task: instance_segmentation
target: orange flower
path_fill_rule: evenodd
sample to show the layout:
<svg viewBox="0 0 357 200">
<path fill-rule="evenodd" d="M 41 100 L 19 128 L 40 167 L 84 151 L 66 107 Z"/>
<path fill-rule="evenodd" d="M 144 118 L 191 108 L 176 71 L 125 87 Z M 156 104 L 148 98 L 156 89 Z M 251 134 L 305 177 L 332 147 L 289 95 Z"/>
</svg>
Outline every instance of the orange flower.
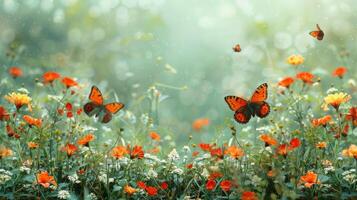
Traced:
<svg viewBox="0 0 357 200">
<path fill-rule="evenodd" d="M 288 153 L 288 145 L 284 144 L 282 144 L 278 146 L 277 151 L 278 154 L 283 156 L 286 157 Z"/>
<path fill-rule="evenodd" d="M 134 188 L 128 185 L 125 185 L 124 188 L 124 192 L 129 195 L 133 195 L 132 194 L 136 193 L 137 190 Z"/>
<path fill-rule="evenodd" d="M 51 184 L 55 186 L 57 186 L 57 184 L 53 176 L 50 176 L 47 171 L 44 171 L 37 174 L 37 183 L 41 185 L 46 188 L 48 188 Z"/>
<path fill-rule="evenodd" d="M 39 128 L 40 128 L 42 124 L 42 120 L 40 119 L 34 118 L 28 115 L 24 115 L 23 118 L 29 125 L 31 128 L 31 126 L 35 126 Z"/>
<path fill-rule="evenodd" d="M 147 186 L 145 189 L 148 195 L 151 196 L 156 196 L 158 192 L 157 188 L 151 186 Z"/>
<path fill-rule="evenodd" d="M 203 151 L 210 151 L 211 149 L 211 145 L 209 144 L 204 143 L 200 143 L 199 146 Z"/>
<path fill-rule="evenodd" d="M 201 131 L 202 128 L 209 125 L 210 124 L 210 120 L 207 118 L 199 118 L 193 121 L 195 122 L 192 123 L 192 127 L 194 131 L 198 132 Z"/>
<path fill-rule="evenodd" d="M 10 75 L 14 78 L 16 78 L 22 76 L 23 74 L 22 70 L 18 67 L 14 66 L 12 67 L 10 67 L 8 72 L 9 72 Z"/>
<path fill-rule="evenodd" d="M 231 181 L 227 180 L 223 180 L 220 184 L 221 189 L 226 192 L 230 191 L 230 190 L 232 186 L 232 185 Z"/>
<path fill-rule="evenodd" d="M 90 133 L 86 135 L 79 139 L 78 138 L 77 144 L 80 145 L 87 146 L 90 144 L 88 143 L 94 140 L 94 135 Z"/>
<path fill-rule="evenodd" d="M 62 83 L 66 86 L 67 89 L 71 87 L 78 86 L 78 83 L 76 81 L 69 77 L 65 77 L 62 79 Z"/>
<path fill-rule="evenodd" d="M 52 84 L 55 80 L 60 78 L 60 74 L 59 74 L 55 72 L 49 71 L 50 72 L 45 72 L 43 75 L 43 82 L 46 84 Z"/>
<path fill-rule="evenodd" d="M 31 101 L 32 99 L 26 94 L 18 93 L 12 92 L 14 93 L 10 93 L 4 97 L 9 102 L 15 105 L 17 110 L 19 110 L 22 106 L 27 105 L 30 111 L 31 109 Z"/>
<path fill-rule="evenodd" d="M 357 159 L 357 145 L 352 144 L 348 149 L 345 149 L 342 151 L 342 155 L 346 157 L 355 157 L 353 158 Z"/>
<path fill-rule="evenodd" d="M 223 177 L 223 174 L 219 172 L 213 172 L 209 175 L 208 179 L 211 180 L 215 180 L 215 179 Z"/>
<path fill-rule="evenodd" d="M 0 150 L 0 159 L 11 156 L 13 153 L 11 149 L 5 147 L 1 147 Z"/>
<path fill-rule="evenodd" d="M 223 151 L 221 148 L 213 148 L 215 149 L 211 149 L 210 152 L 210 153 L 212 157 L 216 157 L 220 159 L 223 159 L 224 156 Z"/>
<path fill-rule="evenodd" d="M 314 75 L 308 72 L 301 72 L 297 74 L 296 77 L 297 78 L 301 80 L 306 84 L 311 84 L 313 83 Z"/>
<path fill-rule="evenodd" d="M 312 120 L 312 125 L 315 127 L 319 126 L 323 126 L 326 127 L 327 123 L 329 123 L 332 119 L 331 115 L 327 115 L 321 118 L 315 119 Z"/>
<path fill-rule="evenodd" d="M 304 58 L 300 55 L 292 55 L 288 57 L 287 62 L 292 65 L 296 66 L 302 64 L 304 62 Z"/>
<path fill-rule="evenodd" d="M 272 137 L 267 134 L 263 134 L 259 136 L 259 139 L 264 142 L 265 142 L 265 146 L 274 146 L 278 144 L 277 140 L 276 139 Z"/>
<path fill-rule="evenodd" d="M 347 68 L 343 66 L 339 66 L 341 67 L 337 67 L 333 72 L 332 75 L 336 77 L 338 77 L 342 79 L 346 72 L 347 72 Z"/>
<path fill-rule="evenodd" d="M 137 159 L 142 159 L 144 156 L 144 151 L 142 150 L 142 146 L 135 145 L 137 146 L 134 146 L 130 153 L 130 158 L 132 159 L 139 158 Z"/>
<path fill-rule="evenodd" d="M 216 184 L 215 180 L 210 179 L 210 181 L 209 179 L 206 183 L 206 189 L 210 191 L 214 189 L 216 185 Z"/>
<path fill-rule="evenodd" d="M 357 107 L 354 107 L 350 108 L 349 112 L 346 116 L 346 120 L 351 121 L 352 121 L 353 126 L 357 126 Z"/>
<path fill-rule="evenodd" d="M 339 108 L 339 106 L 343 103 L 344 103 L 348 102 L 351 98 L 351 96 L 345 93 L 339 92 L 341 93 L 336 93 L 327 95 L 324 99 L 325 103 L 325 104 L 330 105 L 336 109 L 337 112 Z"/>
<path fill-rule="evenodd" d="M 289 149 L 291 150 L 297 148 L 301 145 L 301 141 L 297 138 L 293 138 L 292 140 L 291 138 Z"/>
<path fill-rule="evenodd" d="M 305 183 L 305 187 L 310 188 L 315 184 L 319 184 L 317 173 L 316 175 L 314 172 L 310 171 L 308 171 L 305 175 L 300 177 L 300 181 L 301 183 Z"/>
<path fill-rule="evenodd" d="M 153 131 L 149 133 L 149 135 L 151 138 L 152 139 L 156 141 L 160 141 L 160 135 L 156 132 Z"/>
<path fill-rule="evenodd" d="M 316 144 L 316 148 L 321 149 L 325 149 L 327 147 L 327 143 L 325 142 L 319 142 Z"/>
<path fill-rule="evenodd" d="M 71 144 L 69 144 L 65 145 L 62 149 L 63 152 L 66 152 L 68 157 L 72 156 L 78 149 L 75 145 Z"/>
<path fill-rule="evenodd" d="M 242 193 L 241 200 L 258 200 L 258 198 L 254 192 L 248 191 L 246 191 Z"/>
<path fill-rule="evenodd" d="M 152 154 L 156 154 L 160 152 L 160 148 L 158 147 L 154 147 L 154 148 L 148 151 L 148 152 Z"/>
<path fill-rule="evenodd" d="M 126 147 L 122 146 L 117 146 L 113 148 L 111 152 L 112 157 L 113 157 L 117 159 L 119 159 L 123 157 L 127 154 L 129 153 Z"/>
<path fill-rule="evenodd" d="M 38 144 L 34 142 L 28 142 L 27 144 L 29 149 L 35 149 L 39 147 L 39 144 Z"/>
<path fill-rule="evenodd" d="M 0 106 L 0 121 L 6 121 L 10 119 L 10 115 L 9 115 L 4 107 Z"/>
<path fill-rule="evenodd" d="M 276 171 L 274 170 L 269 170 L 267 174 L 268 177 L 274 177 L 276 175 Z"/>
<path fill-rule="evenodd" d="M 243 150 L 239 148 L 236 146 L 232 146 L 228 147 L 225 151 L 225 154 L 229 154 L 232 158 L 237 159 L 243 156 L 244 156 L 244 154 Z"/>
<path fill-rule="evenodd" d="M 283 87 L 288 88 L 290 87 L 293 82 L 294 84 L 294 79 L 291 77 L 287 77 L 278 82 L 278 85 Z"/>
<path fill-rule="evenodd" d="M 145 183 L 142 181 L 138 181 L 137 184 L 138 187 L 145 190 L 146 186 L 147 187 Z"/>
</svg>

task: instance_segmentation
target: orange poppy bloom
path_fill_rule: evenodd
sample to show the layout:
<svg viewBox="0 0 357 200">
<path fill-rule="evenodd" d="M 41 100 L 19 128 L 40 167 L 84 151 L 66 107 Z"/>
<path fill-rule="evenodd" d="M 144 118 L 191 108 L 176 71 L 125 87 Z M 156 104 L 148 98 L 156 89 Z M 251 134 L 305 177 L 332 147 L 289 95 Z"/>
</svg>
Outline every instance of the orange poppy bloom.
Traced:
<svg viewBox="0 0 357 200">
<path fill-rule="evenodd" d="M 150 136 L 152 140 L 159 141 L 160 141 L 160 135 L 156 132 L 153 131 L 149 133 L 149 137 Z"/>
<path fill-rule="evenodd" d="M 0 159 L 11 156 L 13 152 L 12 151 L 11 149 L 5 147 L 1 147 L 0 150 Z"/>
<path fill-rule="evenodd" d="M 292 55 L 288 57 L 287 62 L 292 65 L 296 66 L 302 64 L 304 62 L 304 58 L 300 55 Z"/>
<path fill-rule="evenodd" d="M 286 144 L 282 144 L 278 146 L 277 151 L 278 154 L 283 156 L 286 157 L 288 153 L 288 145 Z"/>
<path fill-rule="evenodd" d="M 232 186 L 232 185 L 231 181 L 227 180 L 223 180 L 220 184 L 221 189 L 226 192 L 230 191 L 230 190 Z"/>
<path fill-rule="evenodd" d="M 278 144 L 278 141 L 274 138 L 270 136 L 267 134 L 263 134 L 259 136 L 259 139 L 264 142 L 265 142 L 265 146 L 274 146 Z"/>
<path fill-rule="evenodd" d="M 147 186 L 145 189 L 148 195 L 151 196 L 156 196 L 158 192 L 158 189 L 154 187 L 150 186 Z"/>
<path fill-rule="evenodd" d="M 353 126 L 357 126 L 357 107 L 354 107 L 350 108 L 349 112 L 346 116 L 346 120 L 351 121 L 352 121 Z"/>
<path fill-rule="evenodd" d="M 301 141 L 297 138 L 293 138 L 292 140 L 291 138 L 289 149 L 291 150 L 297 148 L 301 145 Z"/>
<path fill-rule="evenodd" d="M 124 188 L 124 192 L 129 195 L 131 195 L 137 192 L 138 191 L 134 188 L 128 185 L 125 185 Z"/>
<path fill-rule="evenodd" d="M 213 172 L 209 175 L 208 179 L 212 180 L 223 177 L 223 174 L 219 172 Z"/>
<path fill-rule="evenodd" d="M 53 176 L 50 176 L 47 171 L 44 171 L 37 174 L 37 183 L 41 185 L 46 188 L 48 188 L 51 184 L 55 186 L 57 186 L 57 184 Z"/>
<path fill-rule="evenodd" d="M 255 193 L 256 192 L 247 191 L 245 191 L 242 193 L 241 200 L 258 200 L 258 198 Z"/>
<path fill-rule="evenodd" d="M 278 85 L 286 88 L 289 88 L 291 85 L 292 84 L 294 83 L 294 78 L 290 77 L 287 77 L 278 82 Z"/>
<path fill-rule="evenodd" d="M 210 120 L 207 118 L 199 118 L 195 120 L 194 121 L 192 124 L 192 129 L 197 132 L 201 131 L 202 128 L 209 125 L 210 124 Z"/>
<path fill-rule="evenodd" d="M 210 181 L 209 179 L 206 183 L 206 189 L 210 191 L 214 189 L 216 185 L 216 184 L 215 180 L 210 179 Z"/>
<path fill-rule="evenodd" d="M 0 106 L 0 121 L 6 121 L 10 119 L 10 116 L 6 110 L 3 106 Z"/>
<path fill-rule="evenodd" d="M 8 72 L 9 72 L 10 75 L 14 78 L 16 78 L 22 76 L 23 74 L 22 70 L 18 67 L 14 66 L 12 67 L 10 67 Z"/>
<path fill-rule="evenodd" d="M 310 188 L 315 184 L 319 184 L 317 173 L 316 175 L 314 172 L 310 171 L 308 171 L 305 175 L 300 177 L 300 182 L 303 183 L 304 183 L 305 187 Z"/>
<path fill-rule="evenodd" d="M 30 111 L 31 109 L 31 101 L 32 99 L 26 94 L 18 93 L 12 92 L 14 93 L 10 93 L 4 97 L 9 102 L 15 105 L 17 110 L 19 110 L 22 106 L 27 105 Z"/>
<path fill-rule="evenodd" d="M 111 152 L 112 157 L 116 158 L 117 159 L 123 158 L 125 155 L 129 153 L 126 147 L 122 146 L 117 146 L 113 148 Z"/>
<path fill-rule="evenodd" d="M 301 72 L 297 74 L 296 77 L 296 78 L 301 80 L 306 84 L 311 84 L 313 83 L 314 75 L 308 72 Z"/>
<path fill-rule="evenodd" d="M 71 87 L 78 86 L 78 83 L 76 81 L 69 77 L 65 77 L 62 79 L 62 83 L 66 86 L 67 89 Z"/>
<path fill-rule="evenodd" d="M 347 72 L 347 68 L 343 66 L 339 66 L 341 67 L 337 67 L 333 72 L 332 75 L 336 77 L 338 77 L 342 79 L 346 72 Z"/>
<path fill-rule="evenodd" d="M 55 72 L 49 71 L 50 72 L 45 72 L 43 75 L 43 82 L 46 84 L 52 84 L 55 80 L 60 78 L 60 74 Z"/>
<path fill-rule="evenodd" d="M 312 125 L 315 127 L 319 126 L 323 126 L 326 127 L 327 123 L 329 123 L 332 119 L 331 115 L 327 115 L 321 118 L 315 119 L 312 120 Z"/>
<path fill-rule="evenodd" d="M 137 158 L 140 159 L 144 158 L 144 151 L 142 150 L 142 146 L 141 146 L 135 145 L 137 146 L 134 146 L 130 153 L 130 158 L 133 159 Z"/>
<path fill-rule="evenodd" d="M 340 105 L 347 102 L 351 99 L 351 96 L 345 93 L 341 92 L 340 93 L 336 93 L 327 95 L 324 99 L 325 103 L 325 104 L 330 105 L 336 109 L 337 110 L 338 110 Z"/>
<path fill-rule="evenodd" d="M 69 144 L 65 145 L 62 149 L 63 152 L 66 152 L 68 157 L 72 156 L 78 149 L 75 145 L 71 144 Z"/>
<path fill-rule="evenodd" d="M 325 142 L 319 142 L 316 144 L 316 148 L 321 149 L 325 149 L 327 147 L 327 143 Z"/>
<path fill-rule="evenodd" d="M 342 151 L 342 155 L 346 157 L 352 157 L 356 159 L 357 159 L 357 145 L 352 144 L 349 148 L 345 149 Z"/>
<path fill-rule="evenodd" d="M 242 157 L 243 155 L 244 157 L 244 153 L 243 150 L 239 148 L 236 146 L 232 146 L 228 147 L 225 151 L 225 154 L 227 154 L 231 156 L 232 158 L 237 159 Z"/>
<path fill-rule="evenodd" d="M 203 151 L 210 151 L 211 149 L 211 145 L 209 144 L 204 143 L 200 143 L 199 146 Z"/>
<path fill-rule="evenodd" d="M 41 127 L 42 123 L 42 120 L 40 119 L 34 118 L 28 115 L 24 115 L 23 118 L 28 124 L 31 128 L 31 126 Z"/>
<path fill-rule="evenodd" d="M 88 143 L 94 140 L 94 135 L 90 133 L 86 135 L 79 139 L 78 138 L 77 144 L 80 145 L 87 146 L 90 144 Z"/>
<path fill-rule="evenodd" d="M 210 152 L 210 153 L 212 157 L 216 157 L 222 159 L 223 159 L 224 156 L 223 151 L 221 148 L 213 148 L 215 149 L 211 149 Z"/>
<path fill-rule="evenodd" d="M 35 149 L 39 147 L 39 144 L 38 144 L 34 142 L 28 142 L 27 144 L 29 149 Z"/>
</svg>

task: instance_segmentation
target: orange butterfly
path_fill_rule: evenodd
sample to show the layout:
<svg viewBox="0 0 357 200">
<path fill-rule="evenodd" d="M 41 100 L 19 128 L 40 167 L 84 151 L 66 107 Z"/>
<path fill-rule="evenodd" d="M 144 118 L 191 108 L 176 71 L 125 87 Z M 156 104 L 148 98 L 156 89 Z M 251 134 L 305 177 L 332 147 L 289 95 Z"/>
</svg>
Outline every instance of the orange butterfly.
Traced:
<svg viewBox="0 0 357 200">
<path fill-rule="evenodd" d="M 112 115 L 116 113 L 124 107 L 124 104 L 119 102 L 115 102 L 109 103 L 104 105 L 104 100 L 101 92 L 96 86 L 92 86 L 91 91 L 89 95 L 89 98 L 90 102 L 86 103 L 83 108 L 84 112 L 91 118 L 94 114 L 96 118 L 100 118 L 100 122 L 104 123 L 108 123 L 112 119 Z"/>
<path fill-rule="evenodd" d="M 239 44 L 237 44 L 232 48 L 234 52 L 241 52 L 241 48 Z"/>
<path fill-rule="evenodd" d="M 226 96 L 225 99 L 230 109 L 235 112 L 234 117 L 234 119 L 238 122 L 243 124 L 248 123 L 251 117 L 256 115 L 261 118 L 263 118 L 267 116 L 270 112 L 270 108 L 269 104 L 264 100 L 266 100 L 268 96 L 267 91 L 268 87 L 267 83 L 264 83 L 257 88 L 253 94 L 250 100 L 246 100 L 240 97 L 234 96 Z"/>
<path fill-rule="evenodd" d="M 317 29 L 316 31 L 312 31 L 309 33 L 310 35 L 318 40 L 322 40 L 324 36 L 324 33 L 320 28 L 318 24 L 316 24 Z"/>
</svg>

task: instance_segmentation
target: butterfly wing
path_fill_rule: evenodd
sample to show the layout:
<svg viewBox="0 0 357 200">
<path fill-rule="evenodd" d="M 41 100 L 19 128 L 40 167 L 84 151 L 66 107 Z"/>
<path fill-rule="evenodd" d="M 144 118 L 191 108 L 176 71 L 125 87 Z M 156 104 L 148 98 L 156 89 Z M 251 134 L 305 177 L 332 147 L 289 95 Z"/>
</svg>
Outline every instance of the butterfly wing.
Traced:
<svg viewBox="0 0 357 200">
<path fill-rule="evenodd" d="M 112 114 L 110 112 L 106 111 L 105 112 L 100 121 L 103 123 L 107 123 L 111 121 L 112 119 Z"/>
<path fill-rule="evenodd" d="M 92 115 L 97 115 L 101 110 L 101 106 L 96 104 L 92 102 L 87 102 L 89 103 L 86 103 L 83 107 L 84 112 L 90 117 L 94 116 Z"/>
<path fill-rule="evenodd" d="M 258 105 L 255 110 L 255 113 L 258 117 L 263 118 L 267 116 L 270 112 L 270 105 L 266 102 L 265 101 L 259 104 Z"/>
<path fill-rule="evenodd" d="M 225 100 L 227 103 L 229 107 L 232 111 L 236 111 L 242 108 L 247 106 L 249 102 L 244 99 L 236 96 L 227 96 L 226 95 Z"/>
<path fill-rule="evenodd" d="M 239 44 L 238 44 L 234 46 L 233 49 L 234 52 L 241 52 L 241 48 Z"/>
<path fill-rule="evenodd" d="M 235 112 L 234 117 L 235 120 L 239 123 L 244 124 L 248 123 L 251 117 L 251 114 L 246 107 L 243 108 Z"/>
<path fill-rule="evenodd" d="M 115 114 L 116 113 L 124 107 L 124 104 L 122 103 L 116 102 L 112 102 L 114 103 L 109 103 L 105 105 L 105 107 L 106 111 L 112 114 Z"/>
<path fill-rule="evenodd" d="M 253 103 L 262 102 L 266 100 L 268 96 L 268 84 L 266 83 L 264 83 L 259 86 L 258 87 L 254 92 L 252 96 L 250 101 Z"/>
<path fill-rule="evenodd" d="M 320 28 L 318 24 L 316 24 L 317 30 L 318 31 L 311 31 L 309 34 L 313 37 L 319 40 L 322 40 L 324 36 L 324 33 Z"/>
<path fill-rule="evenodd" d="M 101 92 L 96 86 L 92 86 L 91 91 L 89 96 L 89 100 L 94 103 L 98 105 L 103 105 L 104 100 Z"/>
</svg>

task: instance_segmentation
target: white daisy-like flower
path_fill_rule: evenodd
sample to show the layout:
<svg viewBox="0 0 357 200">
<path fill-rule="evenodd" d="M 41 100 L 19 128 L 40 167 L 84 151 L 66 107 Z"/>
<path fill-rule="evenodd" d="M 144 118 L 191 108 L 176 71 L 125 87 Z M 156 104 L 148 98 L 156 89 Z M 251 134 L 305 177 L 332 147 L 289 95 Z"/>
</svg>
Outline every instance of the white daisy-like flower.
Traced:
<svg viewBox="0 0 357 200">
<path fill-rule="evenodd" d="M 58 192 L 57 198 L 58 197 L 60 199 L 66 199 L 70 198 L 70 193 L 66 190 L 61 190 L 59 191 Z"/>
<path fill-rule="evenodd" d="M 181 158 L 180 157 L 177 151 L 175 150 L 177 149 L 173 149 L 168 155 L 168 159 L 171 161 L 177 161 Z"/>
</svg>

